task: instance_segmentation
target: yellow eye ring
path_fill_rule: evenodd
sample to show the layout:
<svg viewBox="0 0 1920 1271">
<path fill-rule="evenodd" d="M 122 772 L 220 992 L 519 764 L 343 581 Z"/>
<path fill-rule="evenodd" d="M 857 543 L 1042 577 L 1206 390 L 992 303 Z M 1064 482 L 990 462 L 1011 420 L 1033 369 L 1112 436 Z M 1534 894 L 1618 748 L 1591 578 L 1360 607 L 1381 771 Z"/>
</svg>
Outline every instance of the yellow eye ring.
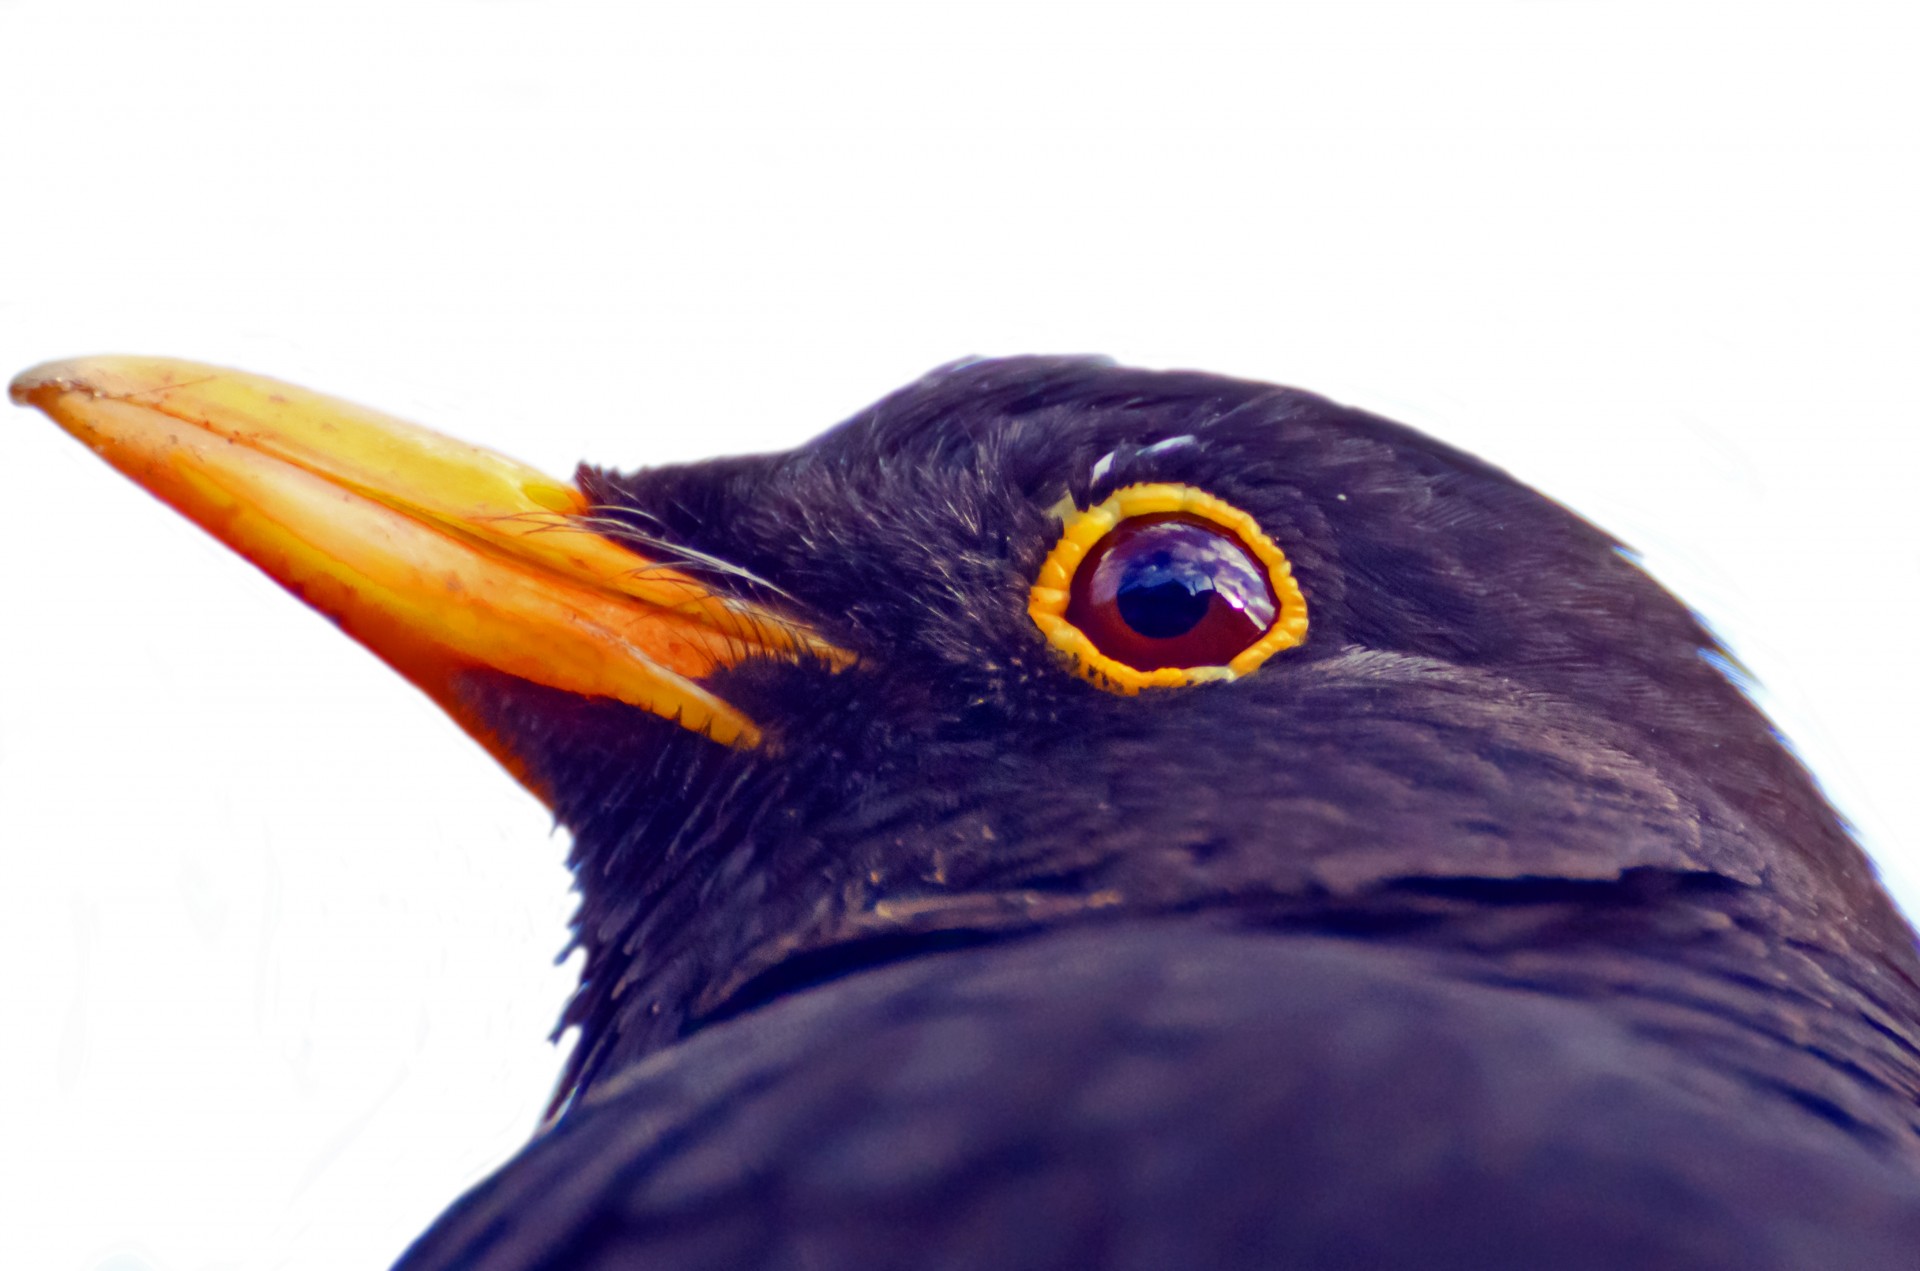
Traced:
<svg viewBox="0 0 1920 1271">
<path fill-rule="evenodd" d="M 1287 557 L 1249 514 L 1204 491 L 1178 483 L 1147 483 L 1121 487 L 1096 506 L 1081 511 L 1066 499 L 1056 510 L 1062 521 L 1062 535 L 1042 566 L 1029 595 L 1028 613 L 1050 644 L 1066 656 L 1078 674 L 1103 688 L 1129 696 L 1140 690 L 1233 679 L 1249 674 L 1275 653 L 1303 643 L 1308 629 L 1307 605 Z M 1223 664 L 1141 670 L 1100 651 L 1089 636 L 1068 618 L 1075 576 L 1090 552 L 1115 529 L 1138 517 L 1165 517 L 1171 513 L 1207 523 L 1235 539 L 1261 566 L 1276 603 L 1275 616 L 1263 634 Z"/>
</svg>

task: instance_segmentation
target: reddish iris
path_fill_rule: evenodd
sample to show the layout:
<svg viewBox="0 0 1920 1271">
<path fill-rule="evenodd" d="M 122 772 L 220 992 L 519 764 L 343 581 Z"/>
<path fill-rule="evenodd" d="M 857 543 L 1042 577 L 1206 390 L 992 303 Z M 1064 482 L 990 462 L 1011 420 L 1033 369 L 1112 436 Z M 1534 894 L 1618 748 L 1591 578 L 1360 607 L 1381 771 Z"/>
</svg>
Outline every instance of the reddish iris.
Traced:
<svg viewBox="0 0 1920 1271">
<path fill-rule="evenodd" d="M 1066 617 L 1105 655 L 1141 671 L 1223 665 L 1262 637 L 1274 622 L 1278 607 L 1266 570 L 1237 536 L 1202 518 L 1176 513 L 1129 518 L 1105 536 L 1089 551 L 1073 578 Z"/>
</svg>

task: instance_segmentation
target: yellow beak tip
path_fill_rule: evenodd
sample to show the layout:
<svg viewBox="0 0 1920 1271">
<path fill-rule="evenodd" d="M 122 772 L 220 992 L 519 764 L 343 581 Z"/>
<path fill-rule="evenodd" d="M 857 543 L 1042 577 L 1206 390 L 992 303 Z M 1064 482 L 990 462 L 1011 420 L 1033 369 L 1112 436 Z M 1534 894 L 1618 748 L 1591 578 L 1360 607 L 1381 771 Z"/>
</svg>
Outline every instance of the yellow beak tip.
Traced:
<svg viewBox="0 0 1920 1271">
<path fill-rule="evenodd" d="M 73 360 L 62 360 L 42 363 L 23 371 L 13 378 L 9 386 L 9 397 L 18 405 L 26 406 L 34 404 L 35 395 L 49 389 L 64 391 L 74 386 L 76 378 L 72 372 L 83 363 Z"/>
<path fill-rule="evenodd" d="M 186 364 L 168 364 L 164 360 L 105 355 L 47 361 L 17 374 L 9 385 L 9 396 L 18 405 L 46 408 L 51 401 L 64 394 L 78 392 L 94 398 L 132 395 L 175 387 Z"/>
</svg>

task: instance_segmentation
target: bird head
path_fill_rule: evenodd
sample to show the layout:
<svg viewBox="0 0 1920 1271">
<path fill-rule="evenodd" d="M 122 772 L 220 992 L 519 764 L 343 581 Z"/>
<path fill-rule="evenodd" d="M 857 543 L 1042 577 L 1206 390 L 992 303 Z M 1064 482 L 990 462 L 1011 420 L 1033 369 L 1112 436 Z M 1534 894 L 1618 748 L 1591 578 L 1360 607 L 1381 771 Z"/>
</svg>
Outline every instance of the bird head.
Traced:
<svg viewBox="0 0 1920 1271">
<path fill-rule="evenodd" d="M 583 466 L 569 486 L 445 438 L 255 376 L 153 359 L 91 359 L 28 371 L 12 389 L 333 618 L 428 692 L 546 802 L 573 834 L 584 980 L 566 1018 L 581 1029 L 570 1078 L 576 1090 L 662 1043 L 794 988 L 915 951 L 1150 913 L 1309 924 L 1424 922 L 1458 899 L 1685 886 L 1763 897 L 1782 929 L 1911 975 L 1912 940 L 1818 790 L 1736 685 L 1713 638 L 1607 535 L 1493 467 L 1404 427 L 1304 392 L 1210 375 L 1137 371 L 1086 358 L 962 362 L 934 372 L 794 451 L 623 473 Z M 1238 623 L 1215 645 L 1182 645 L 1197 604 Z M 1201 542 L 1123 554 L 1110 537 L 1133 525 Z M 1088 578 L 1109 557 L 1139 585 L 1095 597 Z"/>
</svg>

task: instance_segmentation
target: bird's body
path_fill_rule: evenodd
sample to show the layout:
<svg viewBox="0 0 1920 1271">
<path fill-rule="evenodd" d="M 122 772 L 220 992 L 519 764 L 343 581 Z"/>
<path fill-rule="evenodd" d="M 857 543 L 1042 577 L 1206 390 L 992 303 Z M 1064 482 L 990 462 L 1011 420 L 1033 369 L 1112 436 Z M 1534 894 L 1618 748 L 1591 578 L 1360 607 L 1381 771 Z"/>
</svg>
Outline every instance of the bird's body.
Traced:
<svg viewBox="0 0 1920 1271">
<path fill-rule="evenodd" d="M 1881 1155 L 1885 1141 L 1792 1094 L 1813 1074 L 1784 1057 L 1792 1044 L 1737 1037 L 1719 1003 L 1675 974 L 1620 1011 L 1538 969 L 1525 985 L 1497 975 L 1502 959 L 1429 943 L 1192 918 L 1118 924 L 918 957 L 791 996 L 710 1028 L 613 1078 L 437 1224 L 402 1265 L 407 1268 L 1168 1267 L 1894 1267 L 1910 1262 L 1920 1228 L 1912 1166 Z"/>
<path fill-rule="evenodd" d="M 549 802 L 574 835 L 584 979 L 566 1021 L 579 1029 L 557 1119 L 514 1161 L 449 1212 L 403 1260 L 407 1268 L 822 1267 L 1900 1267 L 1920 1260 L 1920 967 L 1911 933 L 1807 775 L 1733 683 L 1710 636 L 1601 533 L 1493 468 L 1394 424 L 1289 389 L 1064 358 L 947 367 L 795 452 L 620 475 L 582 469 L 577 524 L 697 583 L 705 634 L 647 646 L 693 667 L 665 690 L 591 670 L 533 668 L 459 634 L 425 647 L 360 585 L 334 590 L 277 546 L 254 554 L 437 697 Z M 1036 618 L 1056 541 L 1124 490 L 1191 489 L 1242 512 L 1284 555 L 1307 615 L 1255 672 L 1133 692 L 1071 663 Z M 56 411 L 110 395 L 48 371 L 15 390 Z"/>
</svg>

